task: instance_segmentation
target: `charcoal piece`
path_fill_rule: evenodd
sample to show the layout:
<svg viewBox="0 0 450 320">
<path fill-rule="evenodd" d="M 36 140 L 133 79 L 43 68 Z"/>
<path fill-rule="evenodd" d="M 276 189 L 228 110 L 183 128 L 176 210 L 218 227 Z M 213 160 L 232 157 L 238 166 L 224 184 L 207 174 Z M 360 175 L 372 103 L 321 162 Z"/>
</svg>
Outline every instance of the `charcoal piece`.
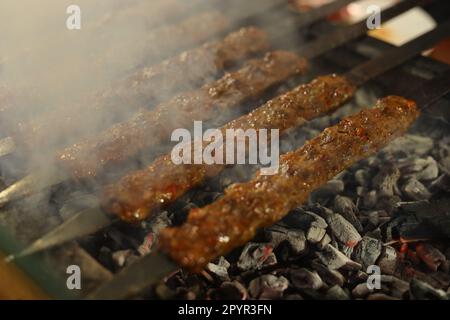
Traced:
<svg viewBox="0 0 450 320">
<path fill-rule="evenodd" d="M 228 269 L 230 267 L 230 263 L 223 257 L 220 257 L 218 262 L 216 264 L 214 263 L 208 263 L 206 267 L 206 270 L 215 275 L 219 280 L 223 281 L 227 281 L 229 280 Z"/>
<path fill-rule="evenodd" d="M 361 237 L 359 233 L 353 225 L 349 221 L 339 214 L 333 214 L 327 218 L 327 222 L 332 233 L 341 243 L 350 248 L 354 247 L 358 244 L 361 239 Z"/>
<path fill-rule="evenodd" d="M 366 196 L 367 192 L 368 192 L 366 187 L 358 186 L 356 188 L 356 193 L 359 198 L 364 198 Z"/>
<path fill-rule="evenodd" d="M 442 271 L 446 273 L 446 274 L 450 274 L 450 262 L 449 260 L 445 260 L 441 265 L 441 267 Z"/>
<path fill-rule="evenodd" d="M 379 266 L 382 273 L 390 275 L 394 274 L 397 267 L 398 261 L 398 257 L 397 252 L 394 247 L 388 246 L 383 246 L 381 253 L 377 262 L 378 267 Z"/>
<path fill-rule="evenodd" d="M 410 283 L 410 295 L 412 299 L 423 300 L 448 300 L 447 294 L 443 290 L 439 290 L 434 288 L 428 284 L 415 278 L 413 278 Z"/>
<path fill-rule="evenodd" d="M 364 298 L 374 291 L 372 288 L 371 290 L 367 284 L 368 283 L 360 283 L 352 289 L 352 296 L 355 298 Z"/>
<path fill-rule="evenodd" d="M 425 159 L 414 157 L 410 158 L 400 161 L 399 167 L 403 177 L 408 178 L 413 178 L 420 181 L 424 181 L 431 180 L 437 178 L 439 171 L 438 164 L 435 159 L 429 156 Z"/>
<path fill-rule="evenodd" d="M 329 244 L 325 247 L 323 251 L 319 252 L 316 252 L 316 254 L 322 263 L 329 267 L 331 269 L 340 269 L 340 268 L 348 270 L 359 270 L 362 266 L 358 263 L 353 261 L 346 256 L 336 248 Z"/>
<path fill-rule="evenodd" d="M 396 233 L 404 238 L 427 239 L 431 239 L 446 238 L 450 237 L 450 212 L 448 209 L 450 206 L 450 198 L 435 199 L 437 200 L 409 202 L 400 203 L 398 207 L 398 214 L 386 225 L 387 229 L 396 229 Z"/>
<path fill-rule="evenodd" d="M 384 148 L 381 153 L 388 153 L 392 154 L 409 156 L 413 154 L 420 156 L 424 155 L 429 153 L 433 147 L 433 140 L 428 137 L 407 134 L 395 140 Z"/>
<path fill-rule="evenodd" d="M 394 300 L 402 300 L 399 298 L 395 297 L 382 293 L 373 293 L 369 295 L 368 295 L 366 299 L 368 300 L 381 301 L 385 300 L 389 301 Z"/>
<path fill-rule="evenodd" d="M 378 195 L 376 190 L 371 190 L 364 195 L 363 201 L 364 207 L 369 208 L 373 208 L 375 207 L 377 203 Z"/>
<path fill-rule="evenodd" d="M 326 229 L 328 225 L 324 219 L 316 213 L 298 208 L 291 213 L 282 220 L 289 226 L 295 228 L 300 228 L 306 232 L 311 226 L 315 226 L 319 228 Z"/>
<path fill-rule="evenodd" d="M 244 285 L 242 284 L 238 281 L 234 280 L 235 281 L 227 281 L 223 282 L 220 286 L 214 293 L 213 299 L 214 298 L 220 300 L 247 300 L 248 296 L 248 292 Z"/>
<path fill-rule="evenodd" d="M 393 166 L 384 166 L 373 179 L 373 187 L 377 189 L 379 196 L 385 196 L 389 197 L 394 195 L 398 191 L 397 183 L 400 177 L 400 171 L 397 167 Z"/>
<path fill-rule="evenodd" d="M 269 265 L 276 264 L 276 258 L 273 252 L 273 248 L 270 244 L 264 243 L 248 243 L 244 248 L 241 254 L 237 263 L 237 267 L 242 271 L 252 270 L 256 269 L 258 270 L 264 267 Z"/>
<path fill-rule="evenodd" d="M 410 178 L 412 179 L 407 180 L 405 184 L 403 185 L 402 190 L 405 196 L 412 200 L 416 200 L 417 201 L 422 200 L 426 200 L 430 198 L 431 198 L 431 194 L 425 186 L 420 182 L 414 178 Z"/>
<path fill-rule="evenodd" d="M 354 174 L 354 178 L 358 185 L 362 187 L 368 187 L 370 182 L 370 174 L 367 170 L 363 169 L 358 169 Z"/>
<path fill-rule="evenodd" d="M 314 192 L 315 196 L 315 197 L 319 197 L 334 196 L 339 194 L 343 192 L 344 190 L 344 182 L 341 180 L 335 179 L 333 179 L 329 181 L 323 186 Z"/>
<path fill-rule="evenodd" d="M 440 169 L 445 173 L 450 176 L 450 155 L 445 157 L 444 157 L 440 160 L 439 165 Z"/>
<path fill-rule="evenodd" d="M 409 283 L 396 277 L 391 275 L 383 275 L 382 273 L 381 277 L 382 289 L 385 288 L 389 288 L 386 290 L 389 290 L 389 294 L 395 297 L 400 298 L 404 298 L 405 294 L 407 293 L 409 289 Z"/>
<path fill-rule="evenodd" d="M 278 225 L 274 225 L 274 226 L 265 230 L 265 235 L 266 239 L 270 242 L 273 248 L 277 248 L 282 242 L 287 242 L 292 250 L 292 252 L 296 255 L 300 254 L 304 252 L 306 248 L 306 239 L 304 231 L 300 229 L 289 229 L 285 227 Z"/>
<path fill-rule="evenodd" d="M 446 259 L 445 255 L 437 249 L 431 245 L 427 243 L 421 243 L 416 246 L 416 252 L 419 258 L 426 264 L 429 269 L 435 272 L 437 271 L 440 266 Z"/>
<path fill-rule="evenodd" d="M 380 211 L 371 211 L 366 214 L 368 219 L 368 222 L 373 226 L 378 226 L 380 223 Z"/>
<path fill-rule="evenodd" d="M 436 193 L 441 191 L 446 192 L 450 192 L 450 175 L 448 174 L 443 174 L 436 179 L 430 184 L 429 189 L 432 193 Z"/>
<path fill-rule="evenodd" d="M 349 294 L 341 287 L 337 285 L 335 285 L 328 289 L 328 290 L 326 294 L 325 299 L 330 300 L 349 300 L 350 298 Z"/>
<path fill-rule="evenodd" d="M 330 244 L 332 240 L 330 236 L 326 233 L 323 237 L 321 241 L 316 244 L 318 249 L 321 250 L 323 250 L 324 249 L 326 245 Z"/>
<path fill-rule="evenodd" d="M 418 279 L 424 281 L 431 285 L 437 289 L 447 289 L 450 285 L 450 275 L 448 272 L 438 271 L 426 275 L 426 277 L 422 279 Z"/>
<path fill-rule="evenodd" d="M 328 226 L 328 223 L 325 221 L 330 217 L 332 217 L 335 213 L 329 208 L 317 203 L 315 203 L 315 204 L 309 207 L 308 208 L 309 211 L 314 213 L 322 218 L 326 225 Z"/>
<path fill-rule="evenodd" d="M 352 200 L 350 198 L 339 195 L 335 197 L 334 202 L 334 211 L 339 213 L 346 219 L 355 227 L 358 232 L 362 232 L 363 229 L 361 224 L 358 218 L 357 219 L 358 210 L 356 206 Z"/>
<path fill-rule="evenodd" d="M 297 269 L 291 270 L 289 277 L 293 286 L 297 289 L 308 289 L 317 290 L 321 288 L 323 284 L 323 282 L 321 278 L 316 271 L 311 271 L 305 268 L 300 268 L 302 269 Z"/>
<path fill-rule="evenodd" d="M 382 242 L 376 239 L 366 236 L 365 235 L 355 248 L 353 252 L 353 257 L 352 255 L 353 260 L 361 264 L 364 270 L 365 270 L 370 266 L 375 264 L 382 251 Z"/>
<path fill-rule="evenodd" d="M 271 274 L 267 274 L 252 280 L 249 285 L 248 289 L 251 296 L 256 299 L 278 299 L 282 297 L 283 293 L 289 286 L 289 282 L 286 278 L 282 276 L 278 277 Z"/>
<path fill-rule="evenodd" d="M 319 242 L 322 240 L 326 233 L 326 230 L 317 226 L 313 225 L 312 224 L 307 232 L 306 237 L 306 238 L 309 242 L 314 244 Z"/>
<path fill-rule="evenodd" d="M 324 265 L 320 262 L 315 260 L 313 260 L 311 264 L 311 266 L 327 284 L 332 285 L 336 285 L 342 287 L 346 281 L 344 276 L 337 270 L 331 269 Z"/>
</svg>

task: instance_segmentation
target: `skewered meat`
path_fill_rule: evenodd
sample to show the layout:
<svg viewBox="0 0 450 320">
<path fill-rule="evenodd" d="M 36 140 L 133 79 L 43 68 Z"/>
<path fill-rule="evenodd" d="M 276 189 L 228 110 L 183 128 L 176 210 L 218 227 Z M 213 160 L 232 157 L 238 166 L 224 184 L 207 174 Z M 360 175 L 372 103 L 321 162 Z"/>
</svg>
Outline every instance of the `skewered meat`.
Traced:
<svg viewBox="0 0 450 320">
<path fill-rule="evenodd" d="M 246 27 L 230 34 L 221 41 L 214 41 L 184 52 L 177 56 L 166 60 L 159 64 L 144 68 L 125 80 L 119 82 L 107 90 L 96 96 L 92 106 L 89 102 L 69 110 L 64 109 L 53 113 L 48 116 L 19 124 L 18 128 L 12 133 L 13 139 L 25 149 L 49 146 L 53 147 L 58 145 L 59 139 L 66 142 L 76 138 L 86 133 L 90 130 L 120 119 L 124 114 L 128 114 L 137 108 L 162 101 L 177 92 L 195 88 L 203 82 L 210 80 L 227 66 L 258 52 L 262 52 L 268 47 L 267 36 L 263 30 L 253 27 Z M 103 120 L 106 111 L 111 116 L 109 120 Z"/>
<path fill-rule="evenodd" d="M 173 130 L 180 127 L 187 127 L 195 120 L 210 120 L 220 115 L 225 119 L 227 114 L 231 114 L 242 103 L 252 98 L 258 97 L 268 88 L 306 70 L 306 60 L 290 52 L 284 51 L 276 51 L 267 54 L 261 59 L 249 60 L 241 69 L 227 74 L 220 79 L 199 89 L 180 94 L 168 101 L 161 104 L 152 111 L 141 111 L 136 114 L 128 121 L 117 124 L 98 135 L 71 146 L 62 151 L 57 157 L 60 164 L 64 166 L 77 178 L 96 175 L 103 166 L 113 163 L 121 163 L 139 152 L 168 140 Z"/>
<path fill-rule="evenodd" d="M 253 238 L 257 229 L 271 225 L 283 217 L 291 210 L 306 200 L 310 192 L 319 187 L 337 174 L 357 161 L 374 153 L 396 137 L 404 133 L 418 116 L 418 111 L 414 102 L 395 96 L 389 96 L 379 101 L 373 109 L 364 110 L 355 115 L 343 119 L 339 124 L 324 130 L 320 135 L 306 143 L 303 147 L 281 156 L 279 174 L 270 176 L 258 174 L 255 178 L 246 183 L 235 184 L 225 190 L 225 195 L 211 204 L 202 208 L 191 210 L 187 223 L 177 228 L 170 228 L 163 231 L 160 240 L 161 247 L 178 263 L 189 270 L 198 271 L 208 262 L 240 245 L 244 244 Z"/>
<path fill-rule="evenodd" d="M 216 175 L 225 168 L 225 165 L 177 165 L 172 162 L 170 153 L 159 158 L 148 167 L 142 170 L 136 171 L 123 177 L 119 182 L 106 187 L 102 201 L 103 210 L 116 214 L 128 222 L 135 222 L 146 218 L 160 207 L 169 205 L 188 190 L 200 184 L 208 177 Z M 334 75 L 330 75 L 317 78 L 310 83 L 299 86 L 292 90 L 269 101 L 252 112 L 232 121 L 220 129 L 223 133 L 228 129 L 270 129 L 274 128 L 279 129 L 281 133 L 288 129 L 301 124 L 306 121 L 334 110 L 354 94 L 354 88 L 345 78 Z"/>
<path fill-rule="evenodd" d="M 206 81 L 211 80 L 222 70 L 228 66 L 254 54 L 265 50 L 269 47 L 266 33 L 261 29 L 254 27 L 246 27 L 230 34 L 221 41 L 215 41 L 207 43 L 200 47 L 189 50 L 173 58 L 168 59 L 159 64 L 144 68 L 133 75 L 107 91 L 102 93 L 99 100 L 104 104 L 105 103 L 120 107 L 126 106 L 126 109 L 135 108 L 165 100 L 177 92 L 194 89 Z"/>
</svg>

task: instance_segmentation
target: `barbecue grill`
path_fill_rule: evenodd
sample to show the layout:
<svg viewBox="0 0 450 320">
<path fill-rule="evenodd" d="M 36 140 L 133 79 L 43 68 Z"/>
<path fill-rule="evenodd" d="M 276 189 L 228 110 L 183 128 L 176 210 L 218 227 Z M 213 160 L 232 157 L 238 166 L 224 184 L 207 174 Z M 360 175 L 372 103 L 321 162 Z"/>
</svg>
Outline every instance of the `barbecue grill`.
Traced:
<svg viewBox="0 0 450 320">
<path fill-rule="evenodd" d="M 106 168 L 98 177 L 75 181 L 60 172 L 51 175 L 51 179 L 42 179 L 49 174 L 44 170 L 27 176 L 21 169 L 11 172 L 11 163 L 24 156 L 11 154 L 0 158 L 0 178 L 5 186 L 0 195 L 0 202 L 3 206 L 0 213 L 0 250 L 9 261 L 0 265 L 18 287 L 15 297 L 88 298 L 108 299 L 141 297 L 164 298 L 163 280 L 185 282 L 190 276 L 171 260 L 157 252 L 155 243 L 160 230 L 169 225 L 183 225 L 190 209 L 204 206 L 216 200 L 227 186 L 235 182 L 250 180 L 255 168 L 237 166 L 226 169 L 215 177 L 209 177 L 201 184 L 194 186 L 149 217 L 137 219 L 138 224 L 131 225 L 113 219 L 98 208 L 98 180 L 111 183 L 118 180 L 128 171 L 142 168 L 157 156 L 170 151 L 170 145 L 149 153 L 141 152 L 137 160 Z M 241 109 L 227 119 L 221 116 L 208 118 L 208 127 L 219 127 L 269 100 L 303 83 L 308 83 L 318 75 L 337 74 L 345 76 L 351 84 L 358 87 L 353 99 L 341 108 L 333 108 L 334 113 L 312 117 L 310 125 L 289 129 L 282 141 L 282 152 L 295 150 L 326 127 L 336 124 L 337 120 L 375 103 L 376 99 L 393 94 L 415 99 L 423 109 L 411 132 L 445 145 L 449 143 L 450 66 L 419 54 L 450 35 L 448 16 L 450 5 L 447 1 L 404 0 L 381 12 L 383 21 L 393 18 L 413 7 L 420 6 L 438 22 L 436 29 L 400 47 L 396 47 L 366 35 L 365 21 L 348 26 L 340 25 L 325 18 L 353 1 L 337 0 L 307 12 L 298 12 L 289 7 L 287 1 L 246 1 L 244 6 L 227 6 L 221 9 L 232 22 L 230 27 L 217 32 L 213 38 L 218 41 L 231 32 L 243 27 L 256 26 L 268 32 L 271 50 L 288 50 L 308 59 L 309 71 L 283 77 L 263 90 L 263 94 L 238 102 Z M 393 216 L 387 219 L 380 232 L 390 232 L 390 244 L 400 252 L 405 243 L 422 241 L 418 250 L 436 238 L 442 248 L 447 248 L 450 234 L 448 206 L 432 201 L 448 201 L 450 173 L 440 168 L 440 176 L 429 189 L 438 188 L 431 199 L 433 210 L 426 206 L 420 212 L 430 212 L 428 217 L 415 213 L 415 219 L 405 221 Z M 66 270 L 69 265 L 81 266 L 82 274 L 82 290 L 69 290 L 66 285 Z M 315 211 L 307 206 L 328 206 L 326 191 L 319 189 L 300 210 Z M 264 274 L 264 270 L 275 270 L 280 265 L 289 265 L 288 259 L 283 263 L 251 268 L 244 277 L 256 278 Z M 0 143 L 0 154 L 8 154 L 14 150 L 15 144 L 8 137 Z M 223 283 L 209 267 L 200 274 L 212 283 Z M 407 213 L 413 211 L 415 202 L 407 206 L 399 200 L 395 207 Z M 239 260 L 240 248 L 231 252 L 231 259 Z M 230 73 L 239 70 L 239 65 L 225 67 Z M 346 192 L 347 196 L 365 191 L 361 188 Z M 432 221 L 441 218 L 439 232 Z M 196 4 L 190 11 L 200 10 L 202 4 Z M 334 250 L 328 243 L 323 250 Z M 361 198 L 368 202 L 369 194 Z M 224 6 L 222 2 L 211 7 Z M 259 232 L 255 239 L 262 238 Z"/>
</svg>

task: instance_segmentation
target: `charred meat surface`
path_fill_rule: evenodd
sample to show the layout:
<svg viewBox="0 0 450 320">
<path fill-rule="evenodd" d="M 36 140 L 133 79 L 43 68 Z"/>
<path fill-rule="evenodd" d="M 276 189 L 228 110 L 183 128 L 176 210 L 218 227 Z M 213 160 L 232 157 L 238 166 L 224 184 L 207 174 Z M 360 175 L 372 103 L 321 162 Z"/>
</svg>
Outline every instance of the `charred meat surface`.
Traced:
<svg viewBox="0 0 450 320">
<path fill-rule="evenodd" d="M 136 222 L 146 218 L 155 211 L 172 203 L 190 189 L 200 184 L 208 177 L 216 175 L 225 168 L 225 165 L 177 165 L 172 162 L 170 153 L 159 158 L 145 169 L 133 172 L 122 178 L 118 183 L 106 186 L 102 201 L 105 211 L 116 214 L 122 219 L 129 222 Z M 273 128 L 279 129 L 281 134 L 288 129 L 299 125 L 318 116 L 331 112 L 341 105 L 353 95 L 355 88 L 343 77 L 335 75 L 319 77 L 307 84 L 301 85 L 292 90 L 269 101 L 252 112 L 232 121 L 221 128 L 223 133 L 228 129 L 262 129 Z"/>
<path fill-rule="evenodd" d="M 266 54 L 263 58 L 250 60 L 239 70 L 225 75 L 220 79 L 212 83 L 205 85 L 199 89 L 182 93 L 167 101 L 162 103 L 151 111 L 143 110 L 137 113 L 129 120 L 115 125 L 96 136 L 86 139 L 67 148 L 57 155 L 57 160 L 71 172 L 76 179 L 88 176 L 95 176 L 104 165 L 121 163 L 141 151 L 166 141 L 170 138 L 172 131 L 177 128 L 190 126 L 194 120 L 211 120 L 216 117 L 230 114 L 245 101 L 259 96 L 268 88 L 285 80 L 294 75 L 302 73 L 306 70 L 307 64 L 306 60 L 293 53 L 285 51 L 276 51 Z"/>
<path fill-rule="evenodd" d="M 327 128 L 318 136 L 308 142 L 301 148 L 283 155 L 280 160 L 279 173 L 271 176 L 258 174 L 255 178 L 246 183 L 235 184 L 225 190 L 225 195 L 208 206 L 190 211 L 187 223 L 177 228 L 168 228 L 161 233 L 160 245 L 174 260 L 187 269 L 199 271 L 211 260 L 227 253 L 234 248 L 244 244 L 254 237 L 256 230 L 271 225 L 283 217 L 291 210 L 306 200 L 311 191 L 315 190 L 337 174 L 361 159 L 373 154 L 393 139 L 405 133 L 419 114 L 414 102 L 395 96 L 390 96 L 378 101 L 374 109 L 368 109 L 343 119 L 338 125 Z"/>
</svg>

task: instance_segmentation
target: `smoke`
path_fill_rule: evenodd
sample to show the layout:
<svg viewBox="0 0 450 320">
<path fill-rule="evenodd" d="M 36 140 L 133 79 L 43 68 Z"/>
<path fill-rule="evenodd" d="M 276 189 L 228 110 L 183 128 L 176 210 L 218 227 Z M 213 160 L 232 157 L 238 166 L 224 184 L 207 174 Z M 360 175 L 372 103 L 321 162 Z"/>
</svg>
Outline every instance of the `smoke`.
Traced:
<svg viewBox="0 0 450 320">
<path fill-rule="evenodd" d="M 1 0 L 0 5 L 0 27 L 2 31 L 0 46 L 0 131 L 4 138 L 12 133 L 31 133 L 29 123 L 47 127 L 48 136 L 43 137 L 36 134 L 34 138 L 37 145 L 46 139 L 45 147 L 20 150 L 19 156 L 0 160 L 1 177 L 9 183 L 39 170 L 41 182 L 45 185 L 56 176 L 52 160 L 57 151 L 94 133 L 100 132 L 114 123 L 129 116 L 113 110 L 119 109 L 128 110 L 126 105 L 121 108 L 106 108 L 85 113 L 77 125 L 76 131 L 67 136 L 63 123 L 68 119 L 78 116 L 78 110 L 88 110 L 99 93 L 108 92 L 116 83 L 129 78 L 137 71 L 212 40 L 221 39 L 230 32 L 239 29 L 241 20 L 250 15 L 261 16 L 264 12 L 264 18 L 250 20 L 248 25 L 272 26 L 280 22 L 293 24 L 275 9 L 272 15 L 270 9 L 285 0 L 259 0 L 249 1 L 231 0 L 226 2 L 209 0 L 28 0 Z M 186 39 L 174 44 L 171 38 L 171 26 L 180 25 L 187 20 L 207 12 L 216 12 L 208 19 L 200 19 L 191 34 L 185 33 Z M 69 30 L 65 24 L 70 15 L 66 12 L 70 5 L 78 5 L 81 10 L 81 30 Z M 217 23 L 222 13 L 230 23 Z M 214 60 L 206 57 L 202 63 L 214 65 Z M 264 29 L 272 35 L 279 35 L 278 30 Z M 217 120 L 228 119 L 229 115 L 218 115 Z M 161 90 L 164 95 L 160 100 L 168 99 L 166 90 Z M 138 164 L 149 160 L 145 155 Z M 122 174 L 115 171 L 114 176 Z M 118 105 L 124 101 L 115 101 Z"/>
</svg>

